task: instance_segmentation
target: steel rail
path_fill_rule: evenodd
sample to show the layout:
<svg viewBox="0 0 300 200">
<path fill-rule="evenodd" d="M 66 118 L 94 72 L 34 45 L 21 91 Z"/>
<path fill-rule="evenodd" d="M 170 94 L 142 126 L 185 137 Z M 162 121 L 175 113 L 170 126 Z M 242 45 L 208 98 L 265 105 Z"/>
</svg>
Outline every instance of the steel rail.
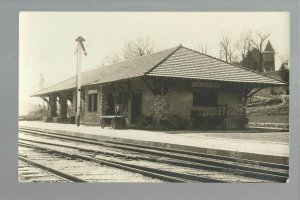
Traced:
<svg viewBox="0 0 300 200">
<path fill-rule="evenodd" d="M 88 144 L 99 145 L 114 148 L 122 149 L 124 150 L 137 152 L 150 155 L 155 155 L 157 156 L 170 158 L 184 161 L 193 162 L 200 164 L 209 165 L 216 167 L 220 167 L 223 168 L 223 171 L 229 171 L 236 170 L 236 173 L 240 173 L 241 169 L 242 171 L 241 175 L 244 172 L 262 173 L 260 175 L 266 174 L 269 175 L 274 175 L 274 178 L 277 179 L 276 175 L 280 179 L 283 177 L 288 178 L 289 174 L 286 172 L 278 172 L 271 170 L 264 169 L 258 168 L 254 165 L 253 167 L 240 165 L 244 163 L 224 163 L 220 161 L 216 160 L 209 160 L 201 158 L 195 156 L 187 155 L 183 154 L 183 152 L 177 153 L 177 155 L 172 153 L 163 151 L 164 152 L 158 152 L 163 150 L 159 149 L 160 150 L 142 149 L 145 147 L 143 146 L 139 148 L 137 147 L 135 148 L 126 146 L 125 144 L 114 144 L 112 145 L 105 142 L 93 141 L 90 140 L 86 141 L 85 139 L 71 138 L 67 136 L 56 135 L 52 137 L 61 139 L 65 139 L 78 142 L 83 142 Z M 37 133 L 34 134 L 37 134 L 41 132 L 39 131 L 33 131 Z M 44 133 L 42 132 L 42 134 L 46 134 Z M 249 176 L 249 173 L 245 173 L 248 174 Z M 48 136 L 51 137 L 53 136 Z"/>
<path fill-rule="evenodd" d="M 87 182 L 87 181 L 74 176 L 61 171 L 36 162 L 26 158 L 25 156 L 19 154 L 18 159 L 34 167 L 36 167 L 51 173 L 59 177 L 67 180 L 73 182 Z"/>
<path fill-rule="evenodd" d="M 225 182 L 225 181 L 199 176 L 184 174 L 185 173 L 173 172 L 147 167 L 130 164 L 115 161 L 105 160 L 107 159 L 94 158 L 83 155 L 75 154 L 68 153 L 57 150 L 30 144 L 26 143 L 19 142 L 19 145 L 22 146 L 29 148 L 32 148 L 40 150 L 45 151 L 48 153 L 54 153 L 62 155 L 62 156 L 71 157 L 74 159 L 79 159 L 87 161 L 105 165 L 121 169 L 132 172 L 141 174 L 152 178 L 156 178 L 164 181 L 173 182 L 187 182 L 185 183 L 194 182 L 219 183 Z"/>
<path fill-rule="evenodd" d="M 204 153 L 195 152 L 182 150 L 171 149 L 169 148 L 155 147 L 143 145 L 134 144 L 122 142 L 108 141 L 103 141 L 95 139 L 88 138 L 77 136 L 63 134 L 55 132 L 43 131 L 34 129 L 26 128 L 20 128 L 19 130 L 24 132 L 49 135 L 53 135 L 50 137 L 63 137 L 75 139 L 79 139 L 76 141 L 88 140 L 86 142 L 90 141 L 91 142 L 101 142 L 98 144 L 101 145 L 100 143 L 107 143 L 121 145 L 125 146 L 138 147 L 148 149 L 156 150 L 160 151 L 173 153 L 182 154 L 193 156 L 204 157 L 221 160 L 236 162 L 240 164 L 250 164 L 259 166 L 264 167 L 280 169 L 285 170 L 289 170 L 289 166 L 287 165 L 275 163 L 265 162 L 253 160 L 244 159 L 232 157 L 216 155 Z M 96 143 L 92 143 L 90 144 L 94 144 Z"/>
<path fill-rule="evenodd" d="M 265 162 L 255 160 L 251 160 L 233 157 L 223 156 L 210 154 L 204 153 L 194 152 L 190 151 L 180 150 L 166 148 L 147 146 L 135 144 L 126 143 L 127 146 L 138 147 L 142 148 L 146 147 L 149 149 L 155 150 L 166 151 L 172 153 L 184 154 L 188 155 L 195 156 L 210 158 L 215 159 L 228 161 L 235 162 L 243 164 L 250 164 L 259 166 L 264 167 L 275 168 L 285 170 L 289 170 L 289 166 L 287 165 L 279 164 L 275 163 Z M 123 145 L 125 145 L 124 144 L 120 142 L 110 141 L 105 141 L 108 143 Z"/>
<path fill-rule="evenodd" d="M 257 172 L 247 171 L 246 170 L 230 169 L 225 168 L 211 165 L 188 162 L 177 160 L 172 160 L 164 159 L 160 157 L 155 158 L 151 158 L 143 156 L 138 156 L 124 155 L 119 153 L 115 153 L 96 151 L 92 149 L 82 148 L 75 146 L 70 145 L 56 144 L 48 142 L 44 142 L 40 141 L 24 139 L 20 139 L 20 140 L 30 142 L 42 144 L 55 146 L 75 149 L 80 151 L 91 152 L 95 155 L 97 154 L 108 155 L 110 156 L 126 158 L 143 160 L 147 161 L 164 163 L 169 164 L 176 166 L 187 167 L 191 168 L 208 170 L 213 171 L 224 172 L 228 172 L 234 174 L 257 179 L 273 181 L 280 182 L 286 182 L 287 178 L 289 177 L 279 175 L 275 175 Z"/>
</svg>

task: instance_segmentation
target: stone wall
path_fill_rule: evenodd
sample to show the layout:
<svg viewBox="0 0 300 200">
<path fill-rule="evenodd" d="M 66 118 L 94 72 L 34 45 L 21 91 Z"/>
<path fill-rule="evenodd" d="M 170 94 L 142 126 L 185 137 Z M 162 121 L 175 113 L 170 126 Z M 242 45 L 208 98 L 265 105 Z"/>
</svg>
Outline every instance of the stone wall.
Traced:
<svg viewBox="0 0 300 200">
<path fill-rule="evenodd" d="M 106 111 L 107 109 L 107 94 L 109 93 L 113 93 L 117 94 L 120 93 L 124 93 L 124 92 L 120 87 L 118 84 L 104 84 L 106 85 L 89 86 L 84 88 L 85 92 L 85 94 L 84 109 L 81 115 L 81 119 L 82 123 L 87 124 L 98 124 L 99 122 L 99 118 L 103 115 L 107 115 Z M 154 95 L 144 83 L 139 79 L 136 79 L 131 81 L 131 90 L 132 92 L 137 91 L 142 91 L 142 114 L 145 115 L 153 114 L 154 112 Z M 89 112 L 88 109 L 88 100 L 87 91 L 91 89 L 97 89 L 98 91 L 98 103 L 97 112 Z M 131 99 L 129 99 L 128 102 L 128 110 L 127 117 L 129 122 L 130 122 L 131 116 Z M 161 97 L 157 100 L 161 103 L 158 103 L 161 105 L 163 101 Z M 122 86 L 127 90 L 129 88 L 126 88 L 126 83 Z"/>
<path fill-rule="evenodd" d="M 202 111 L 206 115 L 214 116 L 218 113 L 216 107 L 193 107 L 193 91 L 196 89 L 191 86 L 191 81 L 183 80 L 172 80 L 170 83 L 170 87 L 169 92 L 165 95 L 154 95 L 151 91 L 140 79 L 132 80 L 131 89 L 132 92 L 137 91 L 142 91 L 142 114 L 146 116 L 153 115 L 154 120 L 158 120 L 165 114 L 177 115 L 178 116 L 183 117 L 189 120 L 191 111 L 196 110 Z M 82 123 L 89 124 L 99 124 L 99 116 L 106 115 L 107 103 L 107 94 L 110 92 L 117 93 L 121 93 L 123 92 L 117 84 L 110 84 L 110 85 L 87 87 L 85 89 L 85 97 L 84 108 L 82 115 Z M 240 121 L 242 110 L 240 101 L 241 87 L 236 85 L 235 86 L 221 85 L 220 88 L 214 88 L 218 93 L 218 105 L 227 105 L 227 115 L 228 117 L 227 122 L 229 127 L 232 128 L 237 127 L 239 121 Z M 96 88 L 98 92 L 98 103 L 97 112 L 89 112 L 87 102 L 88 104 L 87 90 Z M 128 119 L 130 123 L 130 98 L 128 101 Z M 197 90 L 201 90 L 201 88 L 196 88 Z M 149 81 L 149 85 L 153 82 Z"/>
<path fill-rule="evenodd" d="M 153 116 L 156 121 L 159 121 L 161 119 L 164 114 L 168 114 L 169 113 L 170 103 L 170 93 L 165 94 L 167 95 L 158 95 L 154 97 L 153 108 Z"/>
<path fill-rule="evenodd" d="M 194 107 L 193 104 L 193 91 L 207 90 L 207 88 L 193 88 L 191 85 L 191 81 L 187 81 L 183 80 L 179 81 L 175 80 L 171 83 L 169 113 L 173 115 L 176 115 L 190 120 L 190 115 L 191 111 L 202 111 L 205 116 L 217 116 L 217 107 L 200 107 L 202 106 Z M 229 128 L 233 128 L 237 127 L 242 115 L 241 99 L 240 94 L 241 96 L 241 86 L 235 85 L 225 85 L 221 84 L 219 88 L 211 88 L 211 90 L 215 90 L 218 93 L 217 100 L 218 105 L 227 105 L 227 123 Z"/>
<path fill-rule="evenodd" d="M 107 91 L 105 87 L 103 86 L 99 86 L 98 93 L 98 110 L 99 116 L 105 115 L 106 114 L 107 100 Z"/>
<path fill-rule="evenodd" d="M 50 111 L 50 117 L 53 118 L 51 117 L 56 117 L 57 115 L 57 109 L 56 100 L 56 96 L 52 94 L 49 96 Z"/>
<path fill-rule="evenodd" d="M 138 79 L 134 80 L 133 80 L 131 84 L 131 90 L 132 92 L 137 91 L 142 91 L 142 114 L 145 115 L 153 114 L 153 110 L 154 102 L 155 95 L 152 92 L 142 80 Z M 148 84 L 152 87 L 153 87 L 153 84 L 151 80 L 147 80 Z"/>
<path fill-rule="evenodd" d="M 71 107 L 72 107 L 71 111 L 70 116 L 76 116 L 76 108 L 77 94 L 76 90 L 73 90 L 72 93 L 72 98 Z"/>
<path fill-rule="evenodd" d="M 84 90 L 84 99 L 82 99 L 81 116 L 81 123 L 86 124 L 99 124 L 99 115 L 98 110 L 95 112 L 88 111 L 88 90 L 90 90 L 97 89 L 97 93 L 98 101 L 99 103 L 99 92 L 97 88 L 95 87 L 86 87 L 82 90 Z M 98 105 L 97 108 L 98 109 L 99 109 Z"/>
<path fill-rule="evenodd" d="M 62 121 L 67 121 L 67 99 L 65 95 L 61 94 L 59 95 L 60 111 L 60 117 Z"/>
</svg>

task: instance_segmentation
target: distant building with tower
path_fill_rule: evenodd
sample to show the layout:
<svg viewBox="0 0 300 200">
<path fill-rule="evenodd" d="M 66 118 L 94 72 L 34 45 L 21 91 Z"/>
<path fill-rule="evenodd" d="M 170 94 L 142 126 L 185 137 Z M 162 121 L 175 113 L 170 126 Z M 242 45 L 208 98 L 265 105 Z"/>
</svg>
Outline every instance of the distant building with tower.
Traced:
<svg viewBox="0 0 300 200">
<path fill-rule="evenodd" d="M 263 53 L 262 64 L 262 71 L 260 72 L 270 72 L 275 71 L 275 52 L 272 46 L 270 41 L 268 41 L 268 42 Z M 254 71 L 260 71 L 259 66 L 259 61 L 260 57 L 259 50 L 256 48 L 252 49 L 254 50 L 249 51 L 243 60 L 241 64 L 247 68 L 248 68 Z"/>
</svg>

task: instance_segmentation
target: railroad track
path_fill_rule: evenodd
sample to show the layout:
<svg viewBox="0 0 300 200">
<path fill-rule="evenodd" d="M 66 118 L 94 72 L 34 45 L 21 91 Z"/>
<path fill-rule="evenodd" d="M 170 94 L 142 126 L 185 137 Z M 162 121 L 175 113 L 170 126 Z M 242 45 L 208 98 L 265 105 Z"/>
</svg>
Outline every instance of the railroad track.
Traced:
<svg viewBox="0 0 300 200">
<path fill-rule="evenodd" d="M 35 174 L 43 178 L 46 177 L 46 180 L 49 181 L 49 178 L 55 177 L 55 179 L 51 181 L 56 182 L 87 182 L 84 180 L 79 178 L 72 175 L 66 173 L 62 171 L 52 168 L 42 164 L 38 163 L 26 158 L 26 156 L 19 155 L 18 158 L 21 163 L 19 163 L 19 167 L 24 168 L 27 164 L 27 167 L 33 168 L 34 170 L 38 169 L 38 171 L 33 171 L 38 173 Z M 22 175 L 20 176 L 24 176 L 24 169 L 22 174 L 22 171 L 21 173 Z M 32 174 L 32 168 L 31 170 L 30 174 Z M 41 173 L 42 170 L 42 176 L 40 175 Z"/>
<path fill-rule="evenodd" d="M 81 160 L 91 162 L 102 165 L 105 165 L 132 172 L 141 174 L 149 177 L 154 178 L 165 181 L 172 182 L 189 182 L 193 181 L 198 182 L 223 182 L 223 181 L 197 176 L 190 175 L 181 173 L 172 172 L 141 166 L 129 164 L 113 161 L 102 159 L 96 159 L 91 156 L 86 155 L 74 154 L 61 151 L 51 148 L 47 148 L 37 145 L 28 144 L 28 143 L 19 142 L 19 146 L 27 148 L 35 149 L 40 151 L 45 152 L 48 154 L 53 154 L 62 156 L 65 158 L 69 158 L 77 160 Z M 89 182 L 87 181 L 77 181 L 80 182 Z"/>
<path fill-rule="evenodd" d="M 68 180 L 68 182 L 108 182 L 113 179 L 111 178 L 107 181 L 107 173 L 111 173 L 112 177 L 114 177 L 115 181 L 122 182 L 128 182 L 128 178 L 132 178 L 138 182 L 159 182 L 159 180 L 151 179 L 143 177 L 139 174 L 130 173 L 126 172 L 125 175 L 123 171 L 114 169 L 109 169 L 97 163 L 89 162 L 74 156 L 69 150 L 65 150 L 62 152 L 48 148 L 27 144 L 21 142 L 19 145 L 19 161 L 23 162 L 25 158 L 28 163 L 33 166 L 38 168 L 42 166 L 43 171 L 48 173 L 54 174 L 60 177 Z M 66 182 L 60 180 L 50 182 Z M 33 181 L 38 182 L 38 179 Z M 43 182 L 47 182 L 45 179 Z M 22 171 L 20 173 L 22 176 Z"/>
<path fill-rule="evenodd" d="M 46 170 L 40 168 L 33 165 L 28 164 L 28 162 L 26 162 L 22 161 L 22 158 L 18 160 L 18 178 L 19 182 L 38 182 L 47 183 L 66 182 L 73 182 L 69 180 L 52 173 Z"/>
<path fill-rule="evenodd" d="M 153 162 L 171 165 L 181 168 L 185 168 L 203 170 L 213 171 L 217 173 L 222 173 L 231 174 L 240 177 L 252 178 L 254 182 L 260 182 L 256 180 L 260 180 L 263 182 L 285 182 L 288 178 L 288 166 L 284 165 L 254 161 L 242 160 L 235 158 L 218 156 L 214 155 L 191 152 L 146 146 L 108 141 L 102 141 L 73 136 L 62 135 L 54 132 L 45 132 L 28 129 L 18 129 L 22 132 L 34 136 L 55 140 L 58 140 L 66 142 L 72 142 L 80 145 L 55 144 L 48 141 L 44 141 L 20 138 L 20 141 L 25 142 L 33 142 L 36 144 L 76 149 L 81 152 L 88 152 L 97 155 L 115 157 L 122 159 L 132 159 L 148 162 Z M 189 182 L 193 181 L 204 182 L 236 182 L 229 179 L 224 181 L 217 179 L 198 176 L 198 178 L 194 177 L 182 178 L 187 180 L 180 181 L 169 179 L 163 181 L 180 182 Z M 79 147 L 82 144 L 89 145 L 93 147 L 101 147 L 101 151 L 94 148 Z M 139 170 L 144 170 L 144 175 L 147 176 L 145 172 L 149 172 L 152 170 L 145 167 Z M 125 167 L 132 167 L 130 163 L 126 163 L 113 163 L 120 165 L 128 165 Z M 161 173 L 171 175 L 173 174 L 167 171 Z M 87 157 L 83 157 L 80 159 L 88 159 Z M 110 160 L 110 162 L 115 162 L 117 161 Z M 123 167 L 124 170 L 130 170 Z M 122 166 L 114 166 L 120 168 Z M 185 177 L 181 175 L 177 177 Z M 156 178 L 160 179 L 157 175 Z M 104 162 L 102 159 L 102 165 Z"/>
</svg>

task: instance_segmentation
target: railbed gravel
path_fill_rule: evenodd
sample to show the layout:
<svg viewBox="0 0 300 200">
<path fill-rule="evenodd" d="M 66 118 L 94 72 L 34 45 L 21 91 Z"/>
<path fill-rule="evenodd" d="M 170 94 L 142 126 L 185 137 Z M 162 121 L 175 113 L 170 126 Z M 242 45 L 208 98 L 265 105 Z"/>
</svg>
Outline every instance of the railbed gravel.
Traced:
<svg viewBox="0 0 300 200">
<path fill-rule="evenodd" d="M 37 150 L 25 147 L 19 147 L 19 153 L 22 155 L 26 155 L 27 159 L 29 159 L 42 164 L 56 169 L 75 176 L 82 179 L 86 180 L 90 182 L 162 182 L 162 181 L 144 176 L 140 174 L 130 172 L 90 162 L 69 158 L 63 157 L 65 156 L 60 156 Z M 66 152 L 70 153 L 72 151 L 64 149 Z"/>
<path fill-rule="evenodd" d="M 228 172 L 219 172 L 197 169 L 190 168 L 184 167 L 172 166 L 168 164 L 162 163 L 155 163 L 147 161 L 136 160 L 132 160 L 121 158 L 117 158 L 118 154 L 121 154 L 123 158 L 126 154 L 129 157 L 135 156 L 139 157 L 142 156 L 150 158 L 157 158 L 157 156 L 146 155 L 141 153 L 131 151 L 112 148 L 108 146 L 101 146 L 93 144 L 87 144 L 74 141 L 68 141 L 64 139 L 51 138 L 47 136 L 34 135 L 26 133 L 22 133 L 22 137 L 21 135 L 20 138 L 32 139 L 44 142 L 48 142 L 55 141 L 56 144 L 69 145 L 75 146 L 81 148 L 85 148 L 92 149 L 96 152 L 101 152 L 101 155 L 97 154 L 97 158 L 111 159 L 115 161 L 124 162 L 145 166 L 152 166 L 158 169 L 162 169 L 170 171 L 185 173 L 193 175 L 199 175 L 220 180 L 231 182 L 272 182 L 270 181 L 265 181 L 258 179 L 241 176 L 237 174 L 233 174 Z M 255 165 L 248 164 L 229 161 L 221 161 L 224 163 L 232 164 L 236 165 L 249 166 L 253 167 Z M 267 167 L 255 166 L 256 168 L 271 170 L 272 168 Z M 116 155 L 116 157 L 107 156 L 103 155 L 106 153 L 112 153 Z M 216 161 L 220 161 L 212 158 L 196 157 L 199 158 L 203 158 L 207 160 Z M 61 147 L 54 147 L 64 151 L 69 148 Z M 78 151 L 71 148 L 69 152 L 75 153 L 79 153 Z M 42 144 L 46 147 L 55 148 L 51 145 L 46 145 Z M 280 170 L 276 169 L 276 171 L 283 171 L 285 170 Z M 157 150 L 152 150 L 150 151 L 157 152 Z M 37 145 L 43 145 L 39 144 Z"/>
</svg>

